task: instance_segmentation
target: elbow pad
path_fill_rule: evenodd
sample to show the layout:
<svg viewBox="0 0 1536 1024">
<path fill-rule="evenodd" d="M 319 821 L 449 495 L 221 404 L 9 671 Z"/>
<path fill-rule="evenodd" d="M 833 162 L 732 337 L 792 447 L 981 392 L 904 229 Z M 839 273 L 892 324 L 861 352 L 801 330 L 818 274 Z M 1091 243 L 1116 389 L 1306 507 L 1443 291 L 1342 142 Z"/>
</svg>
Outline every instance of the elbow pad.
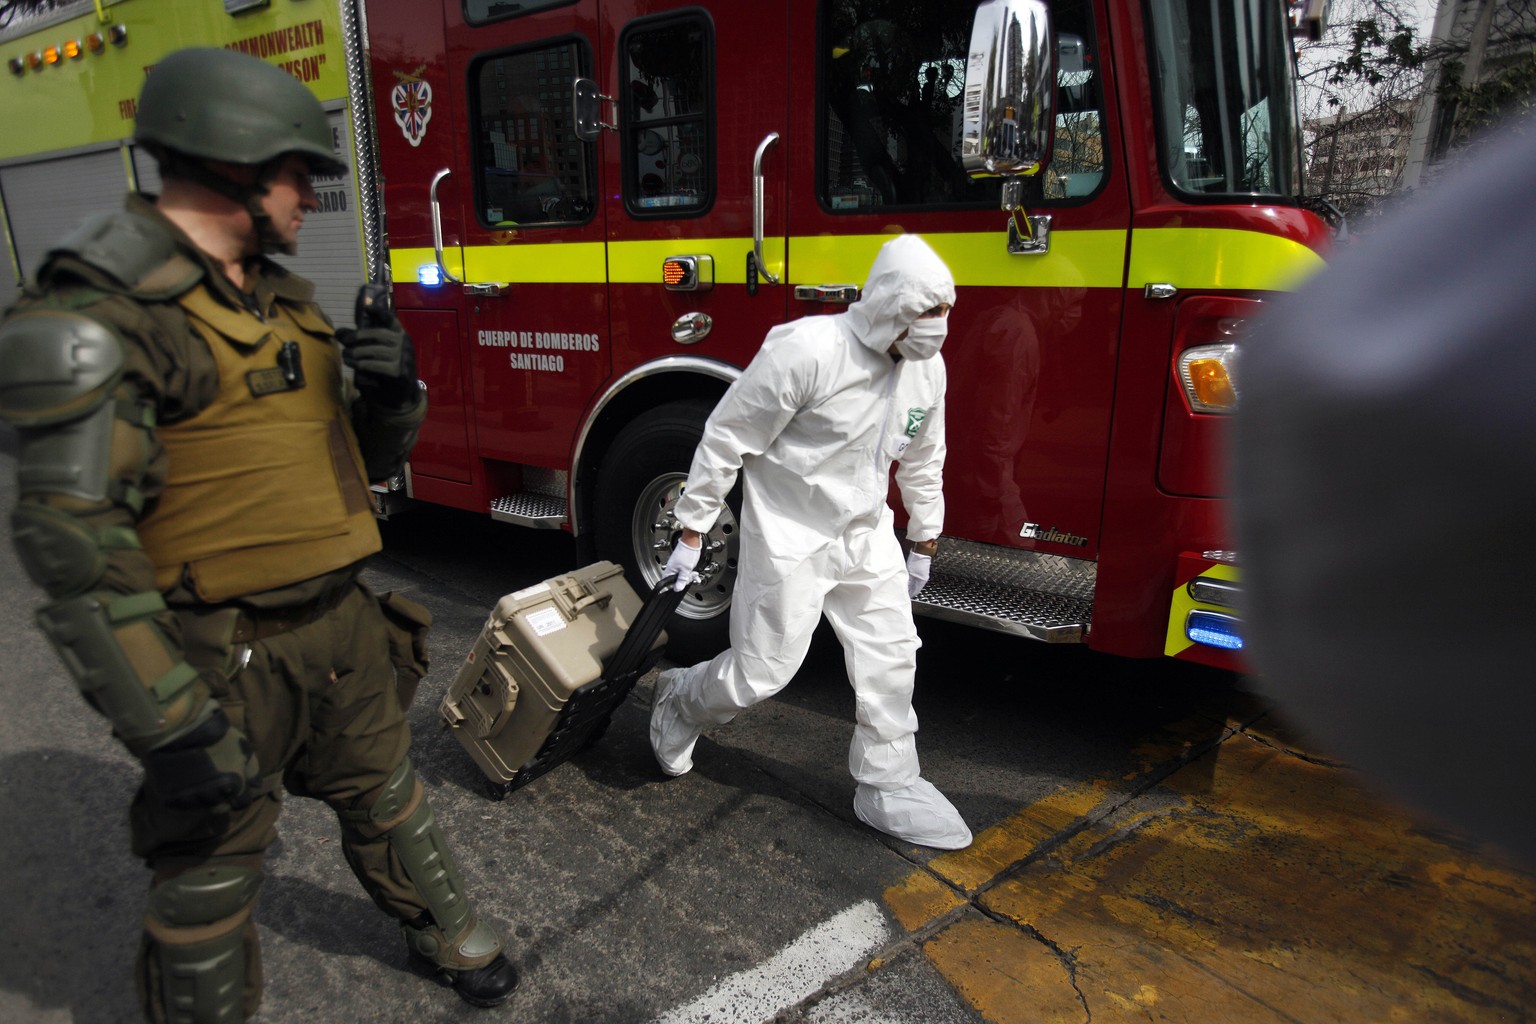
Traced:
<svg viewBox="0 0 1536 1024">
<path fill-rule="evenodd" d="M 78 313 L 41 309 L 15 315 L 0 325 L 0 415 L 20 431 L 22 443 L 17 475 L 20 495 L 39 492 L 71 495 L 91 502 L 105 499 L 112 423 L 117 411 L 111 394 L 122 377 L 125 361 L 124 349 L 116 334 L 104 324 Z"/>
<path fill-rule="evenodd" d="M 115 425 L 120 417 L 143 429 L 152 426 L 152 414 L 147 406 L 135 407 L 117 401 L 112 394 L 122 379 L 125 360 L 122 344 L 111 329 L 81 313 L 41 309 L 27 311 L 0 323 L 0 417 L 17 427 L 20 444 L 17 464 L 19 500 L 13 514 L 13 533 L 20 562 L 31 578 L 55 598 L 86 592 L 104 573 L 107 551 L 138 546 L 136 534 L 124 527 L 99 530 L 54 505 L 55 498 L 74 505 L 100 506 L 111 498 L 137 513 L 143 497 L 135 488 L 110 479 Z M 141 443 L 148 461 L 147 438 Z"/>
</svg>

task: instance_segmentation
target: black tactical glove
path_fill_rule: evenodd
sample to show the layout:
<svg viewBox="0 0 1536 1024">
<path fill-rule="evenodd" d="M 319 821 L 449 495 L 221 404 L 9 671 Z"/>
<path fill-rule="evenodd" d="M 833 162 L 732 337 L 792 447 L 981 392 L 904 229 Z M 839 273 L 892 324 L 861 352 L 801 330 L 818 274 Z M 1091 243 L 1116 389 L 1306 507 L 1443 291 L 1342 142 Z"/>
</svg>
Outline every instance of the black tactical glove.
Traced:
<svg viewBox="0 0 1536 1024">
<path fill-rule="evenodd" d="M 402 409 L 415 404 L 418 392 L 414 347 L 411 339 L 397 319 L 390 315 L 388 324 L 363 326 L 356 329 L 344 329 L 337 332 L 344 362 L 353 369 L 355 383 L 360 394 L 369 402 L 389 409 Z"/>
<path fill-rule="evenodd" d="M 214 700 L 208 700 L 198 725 L 171 741 L 147 752 L 143 757 L 147 788 L 167 807 L 180 810 L 207 810 L 217 813 L 245 808 L 255 800 L 261 780 L 260 769 L 253 751 L 245 735 L 231 725 L 223 709 Z"/>
</svg>

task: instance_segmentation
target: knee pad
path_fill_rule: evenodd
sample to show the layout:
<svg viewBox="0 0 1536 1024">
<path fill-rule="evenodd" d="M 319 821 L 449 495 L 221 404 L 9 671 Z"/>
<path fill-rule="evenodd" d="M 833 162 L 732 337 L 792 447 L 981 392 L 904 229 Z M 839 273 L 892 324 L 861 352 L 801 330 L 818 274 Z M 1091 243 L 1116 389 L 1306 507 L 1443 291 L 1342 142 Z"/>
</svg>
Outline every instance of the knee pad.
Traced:
<svg viewBox="0 0 1536 1024">
<path fill-rule="evenodd" d="M 488 927 L 474 919 L 460 876 L 408 757 L 383 785 L 365 798 L 366 804 L 341 813 L 342 823 L 362 839 L 386 841 L 427 907 L 433 922 L 425 928 L 413 923 L 405 926 L 407 940 L 416 951 L 444 966 L 467 955 L 481 960 L 479 947 L 485 945 L 488 935 L 491 949 L 482 958 L 487 961 L 501 946 Z"/>
<path fill-rule="evenodd" d="M 259 998 L 259 963 L 251 914 L 263 878 L 256 869 L 232 865 L 214 865 L 196 869 L 157 883 L 150 892 L 138 967 L 138 982 L 148 1018 L 172 1024 L 237 1024 L 253 1011 Z"/>
</svg>

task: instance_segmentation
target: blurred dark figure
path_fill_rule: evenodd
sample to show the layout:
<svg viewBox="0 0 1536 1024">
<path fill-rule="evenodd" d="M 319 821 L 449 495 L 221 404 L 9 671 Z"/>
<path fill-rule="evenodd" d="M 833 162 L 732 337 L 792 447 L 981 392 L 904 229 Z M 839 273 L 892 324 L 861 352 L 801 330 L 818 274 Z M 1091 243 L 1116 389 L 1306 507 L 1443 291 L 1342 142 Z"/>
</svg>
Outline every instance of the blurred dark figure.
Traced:
<svg viewBox="0 0 1536 1024">
<path fill-rule="evenodd" d="M 1531 654 L 1536 631 L 1536 284 L 1529 251 L 1536 229 L 1536 126 L 1527 119 L 1409 202 L 1297 294 L 1278 302 L 1244 352 L 1242 410 L 1236 424 L 1236 506 L 1254 658 L 1279 709 L 1321 742 L 1397 792 L 1401 798 L 1475 838 L 1497 843 L 1530 863 L 1536 861 L 1536 745 L 1530 734 L 1536 710 Z"/>
</svg>

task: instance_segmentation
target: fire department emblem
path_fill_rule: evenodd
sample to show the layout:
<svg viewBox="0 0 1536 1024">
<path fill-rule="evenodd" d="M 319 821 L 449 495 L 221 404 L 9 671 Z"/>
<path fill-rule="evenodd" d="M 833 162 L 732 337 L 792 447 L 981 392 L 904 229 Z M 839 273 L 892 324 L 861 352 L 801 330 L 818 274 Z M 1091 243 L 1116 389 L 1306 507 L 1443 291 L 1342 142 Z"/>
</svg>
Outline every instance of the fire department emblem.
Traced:
<svg viewBox="0 0 1536 1024">
<path fill-rule="evenodd" d="M 432 91 L 430 85 L 417 76 L 423 68 L 419 68 L 415 74 L 395 73 L 399 81 L 392 91 L 392 105 L 395 119 L 407 141 L 414 147 L 420 146 L 432 114 Z"/>
</svg>

